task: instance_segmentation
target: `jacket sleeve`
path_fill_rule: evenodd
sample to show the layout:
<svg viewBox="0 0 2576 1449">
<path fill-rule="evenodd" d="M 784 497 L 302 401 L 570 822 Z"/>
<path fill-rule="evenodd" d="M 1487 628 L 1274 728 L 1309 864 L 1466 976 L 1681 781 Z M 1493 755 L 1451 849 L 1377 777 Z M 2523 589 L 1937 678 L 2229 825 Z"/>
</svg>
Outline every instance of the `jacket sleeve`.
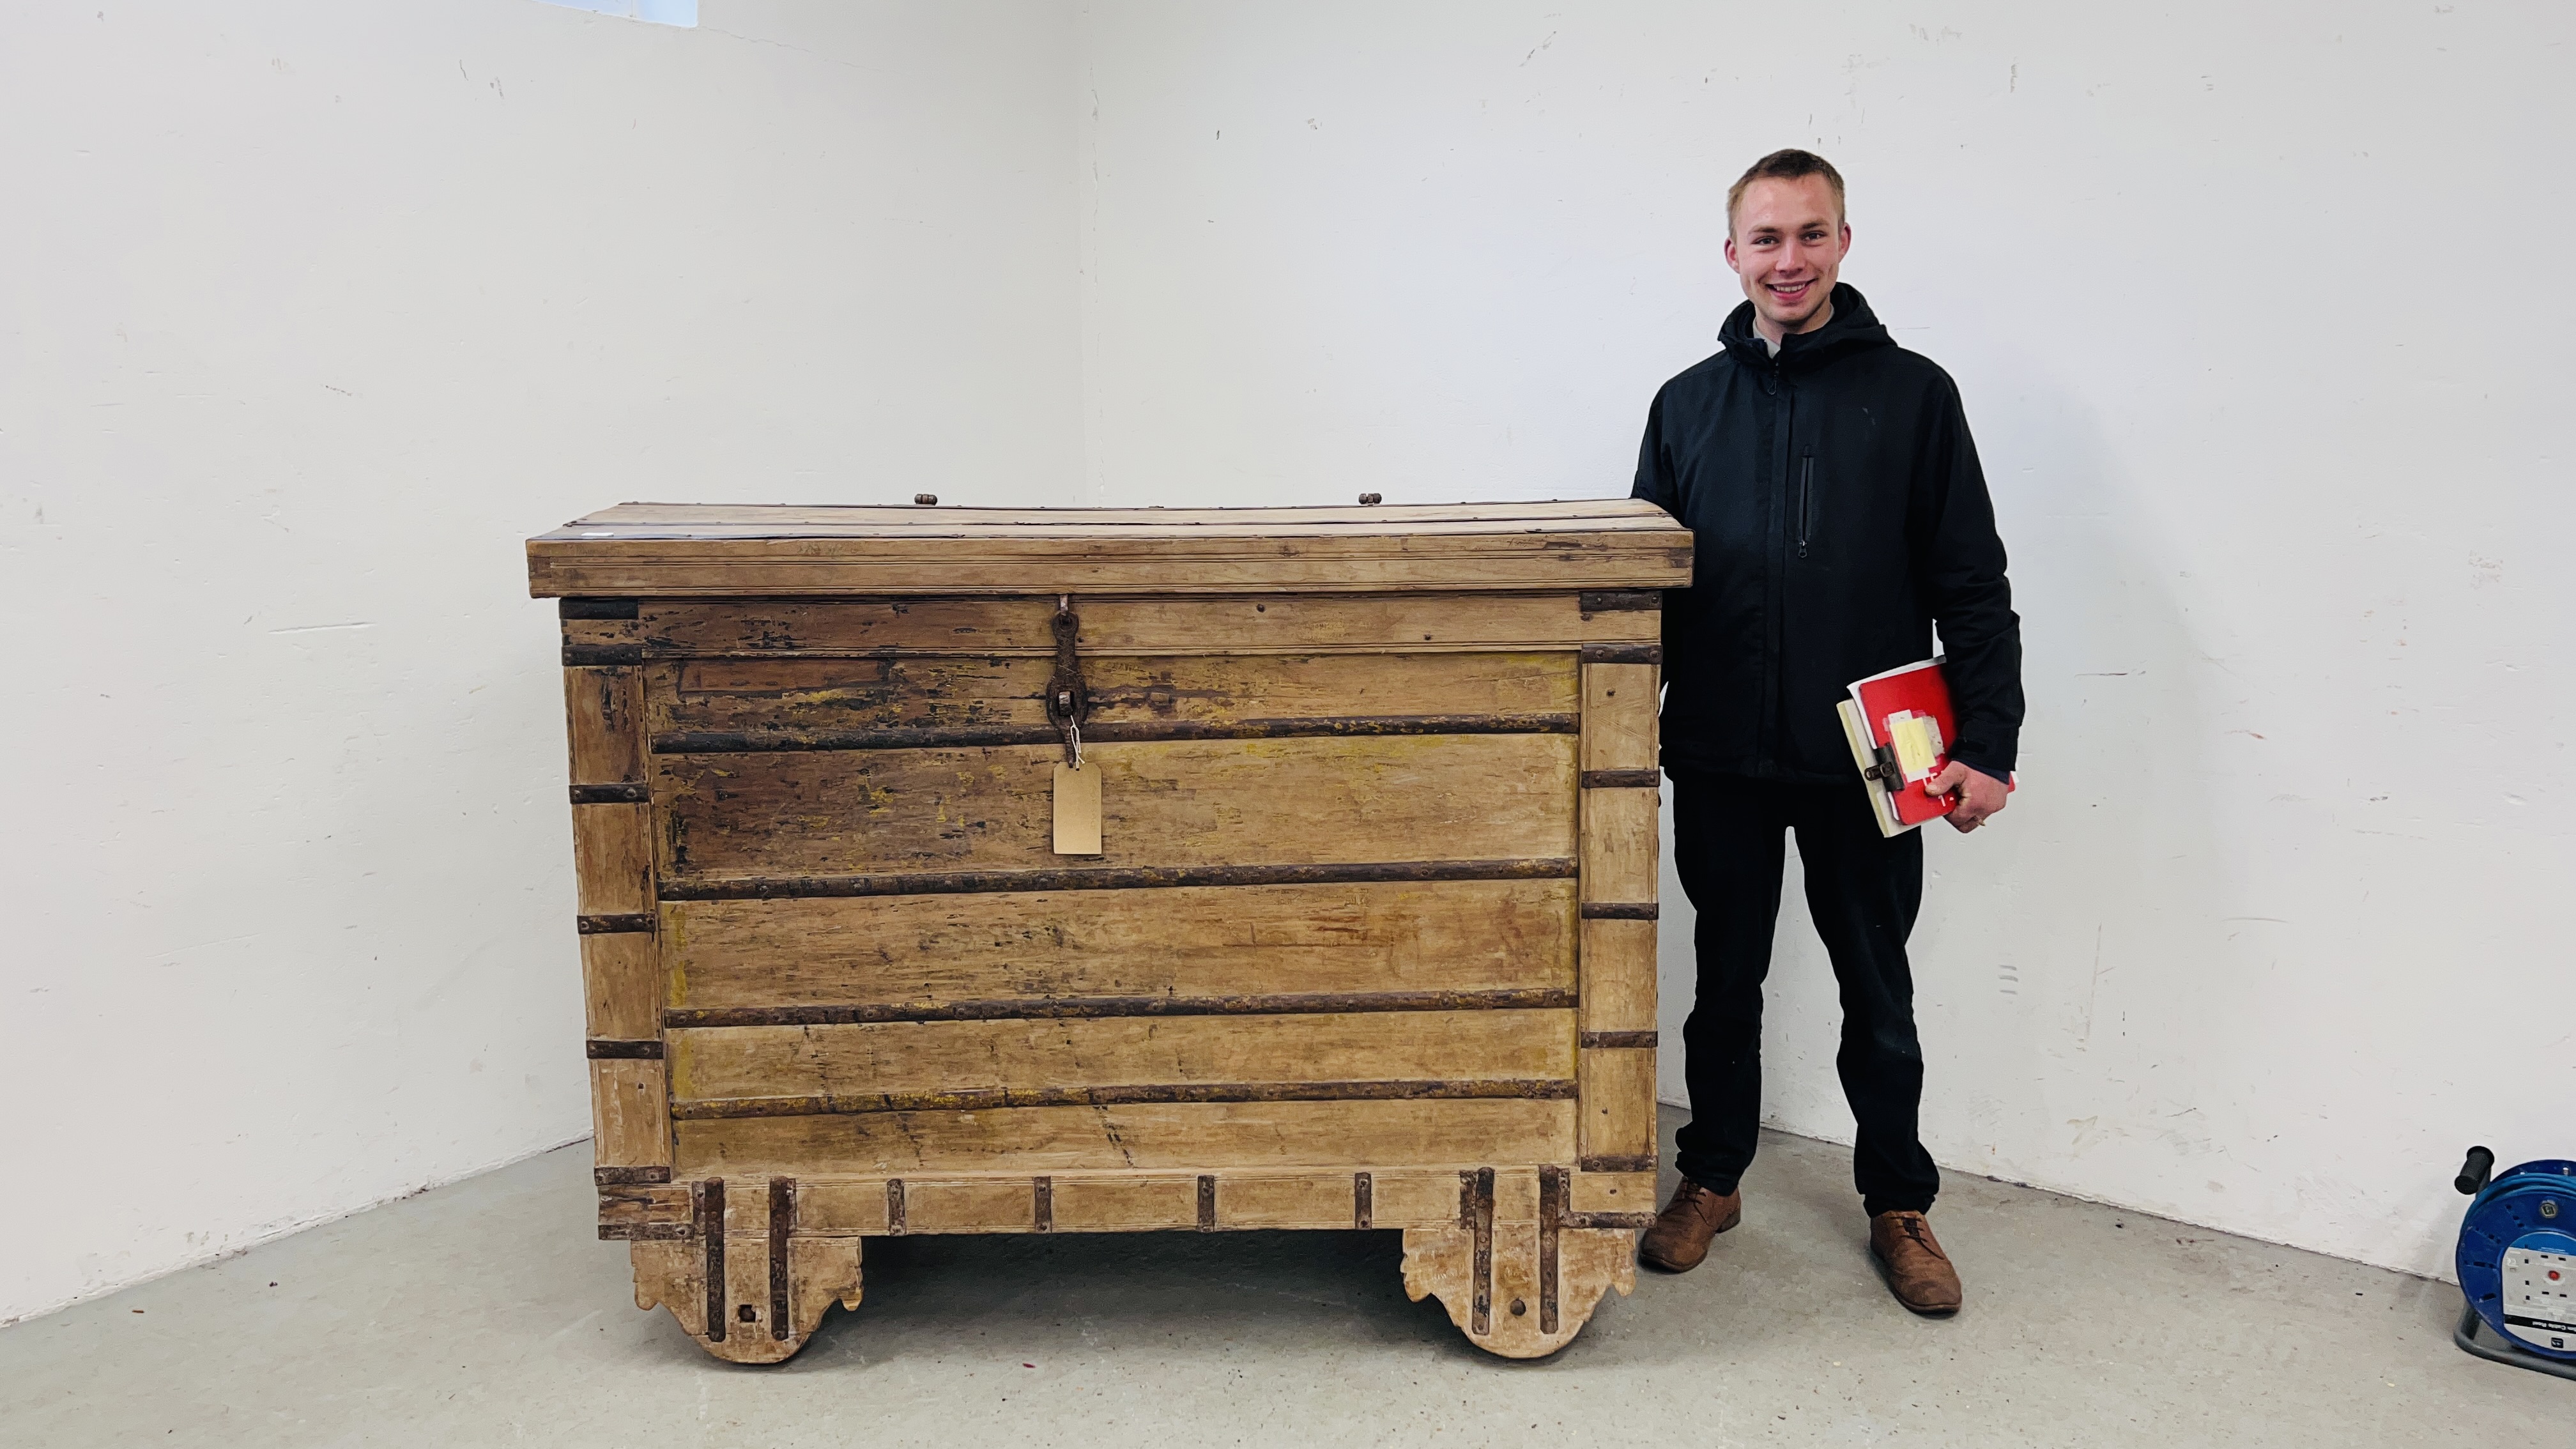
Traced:
<svg viewBox="0 0 2576 1449">
<path fill-rule="evenodd" d="M 1662 438 L 1664 402 L 1667 388 L 1659 390 L 1650 406 L 1631 497 L 1652 502 L 1678 520 L 1681 513 L 1676 477 Z"/>
<path fill-rule="evenodd" d="M 1909 524 L 1916 574 L 1940 636 L 1959 732 L 1949 751 L 1951 758 L 1996 779 L 2007 779 L 2016 764 L 2019 729 L 2024 716 L 2019 619 L 2012 607 L 2005 550 L 1996 528 L 1992 503 L 1955 385 L 1944 375 L 1926 409 Z"/>
</svg>

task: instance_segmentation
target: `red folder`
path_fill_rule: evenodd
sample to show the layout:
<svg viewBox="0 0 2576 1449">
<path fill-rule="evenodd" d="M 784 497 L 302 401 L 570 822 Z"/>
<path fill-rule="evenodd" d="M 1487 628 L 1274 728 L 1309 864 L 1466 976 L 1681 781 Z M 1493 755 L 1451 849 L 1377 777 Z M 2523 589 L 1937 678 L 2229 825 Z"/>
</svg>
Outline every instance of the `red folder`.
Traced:
<svg viewBox="0 0 2576 1449">
<path fill-rule="evenodd" d="M 1892 837 L 1949 813 L 1959 801 L 1955 794 L 1929 795 L 1923 786 L 1948 765 L 1948 750 L 1957 733 L 1956 718 L 1939 657 L 1868 677 L 1849 685 L 1850 699 L 1836 705 L 1857 763 L 1860 767 L 1883 835 Z"/>
</svg>

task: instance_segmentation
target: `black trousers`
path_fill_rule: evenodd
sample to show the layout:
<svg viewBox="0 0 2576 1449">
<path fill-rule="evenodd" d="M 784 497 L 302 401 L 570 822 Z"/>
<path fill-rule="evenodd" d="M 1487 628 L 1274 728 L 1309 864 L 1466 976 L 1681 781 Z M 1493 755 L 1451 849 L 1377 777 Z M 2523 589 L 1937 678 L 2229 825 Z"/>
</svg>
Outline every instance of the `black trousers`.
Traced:
<svg viewBox="0 0 2576 1449">
<path fill-rule="evenodd" d="M 1869 1213 L 1928 1210 L 1939 1188 L 1938 1171 L 1917 1137 L 1924 1062 L 1912 1014 L 1912 985 L 1905 947 L 1921 901 L 1923 846 L 1918 831 L 1890 839 L 1880 836 L 1862 785 L 1804 785 L 1674 770 L 1676 867 L 1696 914 L 1697 993 L 1684 1033 L 1692 1121 L 1678 1135 L 1678 1171 L 1714 1192 L 1732 1192 L 1755 1153 L 1760 1112 L 1762 987 L 1768 971 L 1784 872 L 1784 835 L 1795 830 L 1810 910 L 1837 977 L 1844 1020 L 1836 1066 L 1857 1127 L 1853 1177 Z"/>
</svg>

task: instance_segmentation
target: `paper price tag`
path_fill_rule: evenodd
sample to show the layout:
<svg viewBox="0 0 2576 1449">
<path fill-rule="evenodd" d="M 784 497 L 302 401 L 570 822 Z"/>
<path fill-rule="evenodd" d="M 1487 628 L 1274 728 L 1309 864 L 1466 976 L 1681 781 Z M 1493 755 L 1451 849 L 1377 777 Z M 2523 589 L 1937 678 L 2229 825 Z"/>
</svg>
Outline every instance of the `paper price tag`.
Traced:
<svg viewBox="0 0 2576 1449">
<path fill-rule="evenodd" d="M 1059 855 L 1100 855 L 1102 851 L 1102 804 L 1101 771 L 1095 763 L 1087 763 L 1079 769 L 1059 761 L 1053 765 L 1053 852 Z"/>
</svg>

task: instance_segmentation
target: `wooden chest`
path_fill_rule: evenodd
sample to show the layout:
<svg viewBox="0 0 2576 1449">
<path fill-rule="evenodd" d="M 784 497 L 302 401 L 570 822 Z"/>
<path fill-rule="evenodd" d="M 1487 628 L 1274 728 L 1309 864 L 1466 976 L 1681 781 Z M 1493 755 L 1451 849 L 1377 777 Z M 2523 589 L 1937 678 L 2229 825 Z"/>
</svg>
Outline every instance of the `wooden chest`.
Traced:
<svg viewBox="0 0 2576 1449">
<path fill-rule="evenodd" d="M 1577 1333 L 1606 1289 L 1631 1287 L 1633 1238 L 1653 1212 L 1659 592 L 1688 582 L 1690 536 L 1649 504 L 1609 502 L 1189 511 L 617 506 L 529 542 L 532 593 L 560 598 L 601 1237 L 631 1241 L 639 1305 L 662 1305 L 719 1358 L 774 1363 L 797 1351 L 832 1300 L 856 1307 L 865 1238 L 910 1233 L 1402 1229 L 1408 1293 L 1436 1295 L 1473 1342 L 1511 1357 L 1549 1354 Z M 1097 853 L 1058 853 L 1059 810 L 1080 811 L 1096 790 Z"/>
</svg>

